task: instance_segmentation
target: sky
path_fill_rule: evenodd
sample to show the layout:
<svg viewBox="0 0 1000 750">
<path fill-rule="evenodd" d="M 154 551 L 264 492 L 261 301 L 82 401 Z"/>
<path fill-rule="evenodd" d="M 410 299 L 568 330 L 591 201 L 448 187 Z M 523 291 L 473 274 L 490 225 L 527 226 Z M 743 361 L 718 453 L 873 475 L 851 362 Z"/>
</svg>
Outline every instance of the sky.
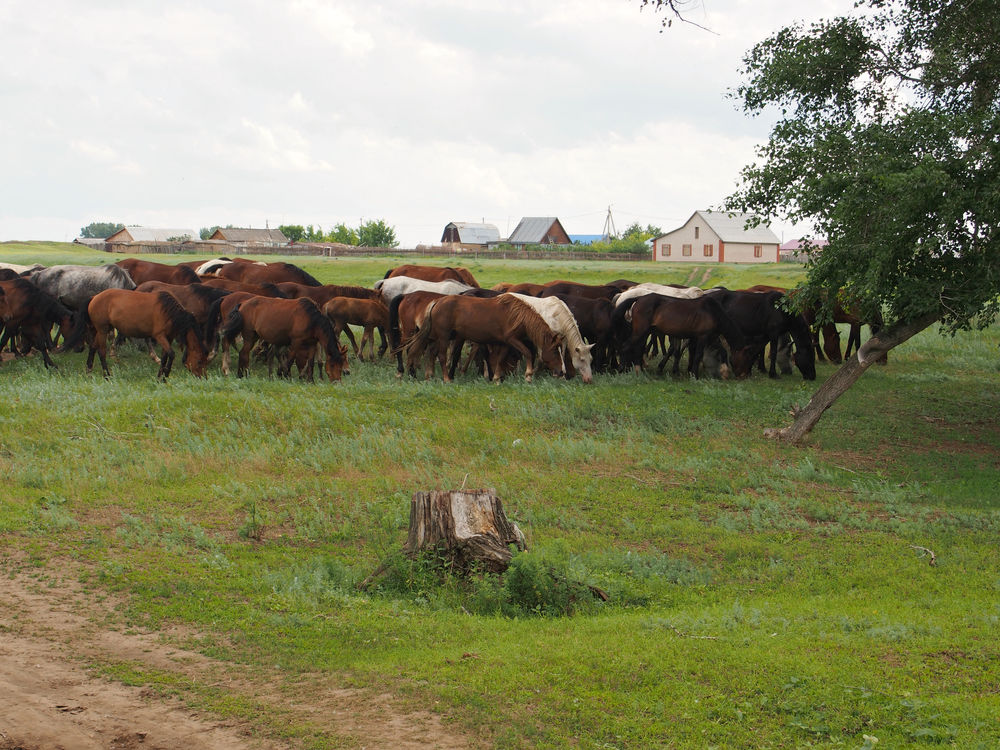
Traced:
<svg viewBox="0 0 1000 750">
<path fill-rule="evenodd" d="M 44 0 L 0 0 L 0 240 L 71 240 L 93 220 L 196 230 L 211 226 L 336 225 L 381 219 L 395 228 L 401 247 L 438 243 L 447 222 L 492 222 L 505 238 L 523 216 L 557 216 L 570 234 L 601 234 L 609 208 L 618 231 L 635 222 L 669 231 L 683 224 L 695 210 L 720 206 L 774 123 L 771 116 L 749 119 L 726 94 L 740 84 L 740 60 L 749 48 L 786 24 L 847 13 L 854 0 L 690 0 L 686 17 L 708 30 L 676 21 L 664 30 L 659 16 L 635 0 L 322 0 Z M 771 226 L 784 241 L 805 230 L 775 220 Z"/>
</svg>

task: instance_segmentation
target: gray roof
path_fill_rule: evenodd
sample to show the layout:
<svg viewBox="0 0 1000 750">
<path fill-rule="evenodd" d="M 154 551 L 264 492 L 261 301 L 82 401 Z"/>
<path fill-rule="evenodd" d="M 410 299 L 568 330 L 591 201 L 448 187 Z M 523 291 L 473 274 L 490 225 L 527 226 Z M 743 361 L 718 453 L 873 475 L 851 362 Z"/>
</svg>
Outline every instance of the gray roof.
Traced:
<svg viewBox="0 0 1000 750">
<path fill-rule="evenodd" d="M 166 242 L 172 239 L 186 236 L 190 239 L 198 239 L 199 233 L 191 229 L 175 228 L 161 228 L 134 226 L 128 226 L 122 231 L 126 231 L 133 241 L 138 242 Z"/>
<path fill-rule="evenodd" d="M 554 223 L 558 221 L 557 217 L 523 217 L 507 241 L 512 244 L 529 244 L 540 243 L 544 241 L 547 233 Z"/>
<path fill-rule="evenodd" d="M 475 244 L 479 244 L 483 245 L 493 242 L 499 241 L 500 237 L 499 230 L 495 225 L 482 223 L 456 222 L 452 222 L 444 228 L 446 233 L 449 227 L 453 227 L 457 230 L 460 243 Z"/>
<path fill-rule="evenodd" d="M 748 229 L 745 228 L 747 221 L 754 218 L 751 214 L 736 212 L 712 211 L 706 210 L 695 212 L 719 237 L 723 242 L 736 243 L 779 244 L 780 240 L 765 223 Z"/>
<path fill-rule="evenodd" d="M 217 231 L 221 234 L 224 239 L 233 242 L 266 243 L 288 244 L 289 240 L 279 229 L 229 228 L 219 228 Z"/>
</svg>

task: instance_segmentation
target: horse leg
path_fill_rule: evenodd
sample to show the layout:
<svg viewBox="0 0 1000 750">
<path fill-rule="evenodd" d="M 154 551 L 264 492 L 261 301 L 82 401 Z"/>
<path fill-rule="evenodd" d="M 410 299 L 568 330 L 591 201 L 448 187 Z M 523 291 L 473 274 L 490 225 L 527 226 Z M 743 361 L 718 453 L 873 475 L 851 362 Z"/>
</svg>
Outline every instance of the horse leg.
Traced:
<svg viewBox="0 0 1000 750">
<path fill-rule="evenodd" d="M 704 337 L 694 337 L 688 340 L 689 358 L 688 373 L 689 377 L 693 376 L 695 379 L 699 379 L 699 371 L 705 343 Z"/>
<path fill-rule="evenodd" d="M 245 335 L 242 348 L 240 350 L 237 365 L 237 377 L 243 377 L 248 374 L 251 352 L 256 342 L 256 337 L 253 335 Z"/>
<path fill-rule="evenodd" d="M 844 359 L 848 358 L 852 353 L 852 346 L 854 350 L 860 349 L 861 341 L 861 323 L 851 323 L 847 342 L 844 353 Z"/>
<path fill-rule="evenodd" d="M 353 333 L 349 324 L 345 322 L 342 324 L 343 330 L 351 344 L 355 352 L 356 357 L 358 357 L 359 361 L 365 361 L 361 354 Z M 337 331 L 337 340 L 339 345 L 339 331 Z"/>
<path fill-rule="evenodd" d="M 769 360 L 768 377 L 774 379 L 778 378 L 776 367 L 778 344 L 778 337 L 776 336 L 769 340 L 770 351 L 769 354 Z"/>
<path fill-rule="evenodd" d="M 148 353 L 150 357 L 156 364 L 161 365 L 161 357 L 156 354 L 154 347 L 154 340 L 151 338 L 146 338 L 145 342 L 147 347 Z"/>
<path fill-rule="evenodd" d="M 380 326 L 377 326 L 377 329 L 380 335 L 381 341 L 380 346 L 378 352 L 378 357 L 380 358 L 384 355 L 388 348 L 388 343 L 384 327 Z M 374 346 L 374 341 L 372 345 Z"/>
</svg>

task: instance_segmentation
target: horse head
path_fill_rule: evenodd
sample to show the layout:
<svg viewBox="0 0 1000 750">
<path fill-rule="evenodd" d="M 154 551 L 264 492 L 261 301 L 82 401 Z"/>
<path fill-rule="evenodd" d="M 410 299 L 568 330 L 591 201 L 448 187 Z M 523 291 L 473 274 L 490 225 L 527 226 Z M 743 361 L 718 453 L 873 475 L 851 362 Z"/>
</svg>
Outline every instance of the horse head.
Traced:
<svg viewBox="0 0 1000 750">
<path fill-rule="evenodd" d="M 734 377 L 739 378 L 744 378 L 749 375 L 754 362 L 756 358 L 756 349 L 752 344 L 733 351 L 731 357 L 732 372 Z"/>
<path fill-rule="evenodd" d="M 595 344 L 578 344 L 572 347 L 570 351 L 572 364 L 575 370 L 579 373 L 583 383 L 587 384 L 592 383 L 593 378 L 592 369 L 592 350 Z"/>
<path fill-rule="evenodd" d="M 349 374 L 350 371 L 348 366 L 347 359 L 348 347 L 345 345 L 337 346 L 335 343 L 335 347 L 339 354 L 339 358 L 332 357 L 332 352 L 328 351 L 325 364 L 325 369 L 330 382 L 340 381 L 343 374 Z"/>
<path fill-rule="evenodd" d="M 208 352 L 204 346 L 199 336 L 190 330 L 183 358 L 183 362 L 185 366 L 191 373 L 197 377 L 205 377 L 206 371 L 209 360 Z"/>
<path fill-rule="evenodd" d="M 539 352 L 543 362 L 556 377 L 565 377 L 565 370 L 561 352 L 562 338 L 555 335 L 549 332 L 545 334 Z"/>
</svg>

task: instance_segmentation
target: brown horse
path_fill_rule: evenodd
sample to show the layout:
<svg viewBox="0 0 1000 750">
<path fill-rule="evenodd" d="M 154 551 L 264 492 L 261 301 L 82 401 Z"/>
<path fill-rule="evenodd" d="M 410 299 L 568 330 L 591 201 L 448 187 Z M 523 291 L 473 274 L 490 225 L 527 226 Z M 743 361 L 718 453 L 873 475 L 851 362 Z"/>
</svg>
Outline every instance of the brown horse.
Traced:
<svg viewBox="0 0 1000 750">
<path fill-rule="evenodd" d="M 51 345 L 50 332 L 54 324 L 59 326 L 60 333 L 66 338 L 71 334 L 73 327 L 73 313 L 55 298 L 25 279 L 16 278 L 0 282 L 0 326 L 4 330 L 0 340 L 0 351 L 10 340 L 16 357 L 28 354 L 33 346 L 40 351 L 46 368 L 56 366 L 47 352 Z M 17 338 L 22 339 L 23 349 L 17 349 Z"/>
<path fill-rule="evenodd" d="M 148 281 L 138 286 L 136 291 L 145 292 L 152 292 L 163 291 L 170 294 L 189 312 L 194 316 L 205 335 L 204 346 L 210 350 L 214 348 L 216 331 L 219 323 L 219 306 L 215 304 L 219 299 L 232 293 L 227 290 L 212 287 L 199 283 L 184 285 L 177 285 L 156 281 Z"/>
<path fill-rule="evenodd" d="M 418 291 L 394 297 L 389 304 L 388 332 L 390 349 L 397 357 L 397 379 L 404 374 L 403 351 L 415 335 L 419 327 L 419 322 L 423 320 L 427 304 L 446 295 L 428 291 Z M 431 341 L 427 349 L 429 356 L 436 356 L 436 345 Z M 409 369 L 411 376 L 415 376 L 415 362 Z"/>
<path fill-rule="evenodd" d="M 175 339 L 184 342 L 183 362 L 190 372 L 199 377 L 204 375 L 208 360 L 200 328 L 194 318 L 167 292 L 144 293 L 132 290 L 108 289 L 94 296 L 81 311 L 81 315 L 73 334 L 64 347 L 71 350 L 86 334 L 90 348 L 87 361 L 87 372 L 92 372 L 95 353 L 99 354 L 104 377 L 110 377 L 107 359 L 108 339 L 112 330 L 116 329 L 124 337 L 154 339 L 161 347 L 161 360 L 158 377 L 164 380 L 169 376 L 175 356 L 172 344 Z"/>
<path fill-rule="evenodd" d="M 294 282 L 310 286 L 320 286 L 320 282 L 301 268 L 291 263 L 281 262 L 263 264 L 234 262 L 222 266 L 217 269 L 216 274 L 219 278 L 255 284 Z"/>
<path fill-rule="evenodd" d="M 300 378 L 313 381 L 313 364 L 318 346 L 323 346 L 326 355 L 325 370 L 331 382 L 340 380 L 346 364 L 347 347 L 339 347 L 331 323 L 309 298 L 294 300 L 252 297 L 236 307 L 227 319 L 222 331 L 223 338 L 231 343 L 238 336 L 244 337 L 239 357 L 237 373 L 242 378 L 249 370 L 250 353 L 259 339 L 271 344 L 268 360 L 269 376 L 273 371 L 274 348 L 288 346 L 288 353 L 279 370 L 279 375 L 289 376 L 293 361 L 298 368 Z"/>
<path fill-rule="evenodd" d="M 698 378 L 699 367 L 705 346 L 713 336 L 722 335 L 731 350 L 733 372 L 736 377 L 743 377 L 749 374 L 753 359 L 753 348 L 716 300 L 710 297 L 683 299 L 654 294 L 649 294 L 628 301 L 617 308 L 614 314 L 616 322 L 626 321 L 628 337 L 622 348 L 624 360 L 632 362 L 636 372 L 640 371 L 647 338 L 652 334 L 660 333 L 675 339 L 688 339 L 690 343 L 688 374 Z"/>
<path fill-rule="evenodd" d="M 526 380 L 530 382 L 533 375 L 534 350 L 538 352 L 546 366 L 558 377 L 564 373 L 560 346 L 562 342 L 540 316 L 524 302 L 508 295 L 492 298 L 477 298 L 458 295 L 448 295 L 432 302 L 427 306 L 424 318 L 410 346 L 409 358 L 411 363 L 418 361 L 425 347 L 432 341 L 436 342 L 444 381 L 451 382 L 461 354 L 462 346 L 468 341 L 484 345 L 502 344 L 498 357 L 502 358 L 508 346 L 518 352 L 526 361 Z M 446 364 L 449 341 L 454 341 L 450 367 Z M 493 378 L 496 383 L 500 380 L 500 370 L 495 367 Z M 433 374 L 430 368 L 427 374 L 428 378 Z"/>
<path fill-rule="evenodd" d="M 503 292 L 517 293 L 534 296 L 540 296 L 545 289 L 545 285 L 528 282 L 514 283 L 502 283 L 493 286 L 491 290 Z"/>
<path fill-rule="evenodd" d="M 376 359 L 374 332 L 377 327 L 384 332 L 388 326 L 388 307 L 379 299 L 361 299 L 349 297 L 334 297 L 323 304 L 322 311 L 331 321 L 338 341 L 341 331 L 346 333 L 359 360 L 363 361 L 365 345 L 369 345 L 372 362 Z M 363 326 L 363 331 L 360 347 L 355 340 L 349 325 Z"/>
<path fill-rule="evenodd" d="M 127 271 L 137 286 L 148 281 L 157 281 L 178 285 L 196 283 L 200 280 L 194 270 L 184 265 L 173 265 L 165 264 L 133 258 L 127 258 L 115 264 Z"/>
<path fill-rule="evenodd" d="M 449 280 L 455 280 L 477 288 L 480 286 L 470 271 L 461 267 L 445 267 L 418 265 L 403 265 L 389 270 L 383 278 L 389 278 L 397 276 L 402 276 L 435 282 Z"/>
<path fill-rule="evenodd" d="M 285 298 L 284 293 L 280 291 L 276 285 L 271 283 L 258 284 L 235 281 L 228 279 L 223 279 L 208 275 L 200 277 L 200 282 L 205 285 L 214 288 L 223 289 L 234 292 L 248 292 L 257 296 Z"/>
<path fill-rule="evenodd" d="M 295 299 L 305 297 L 312 299 L 321 310 L 326 303 L 335 298 L 342 297 L 370 300 L 382 301 L 382 296 L 378 291 L 364 287 L 349 285 L 333 285 L 311 286 L 290 282 L 282 282 L 275 286 L 290 299 Z M 386 329 L 383 325 L 378 325 L 381 341 L 377 356 L 382 356 L 388 348 Z M 353 344 L 353 335 L 348 328 L 347 333 Z"/>
</svg>

